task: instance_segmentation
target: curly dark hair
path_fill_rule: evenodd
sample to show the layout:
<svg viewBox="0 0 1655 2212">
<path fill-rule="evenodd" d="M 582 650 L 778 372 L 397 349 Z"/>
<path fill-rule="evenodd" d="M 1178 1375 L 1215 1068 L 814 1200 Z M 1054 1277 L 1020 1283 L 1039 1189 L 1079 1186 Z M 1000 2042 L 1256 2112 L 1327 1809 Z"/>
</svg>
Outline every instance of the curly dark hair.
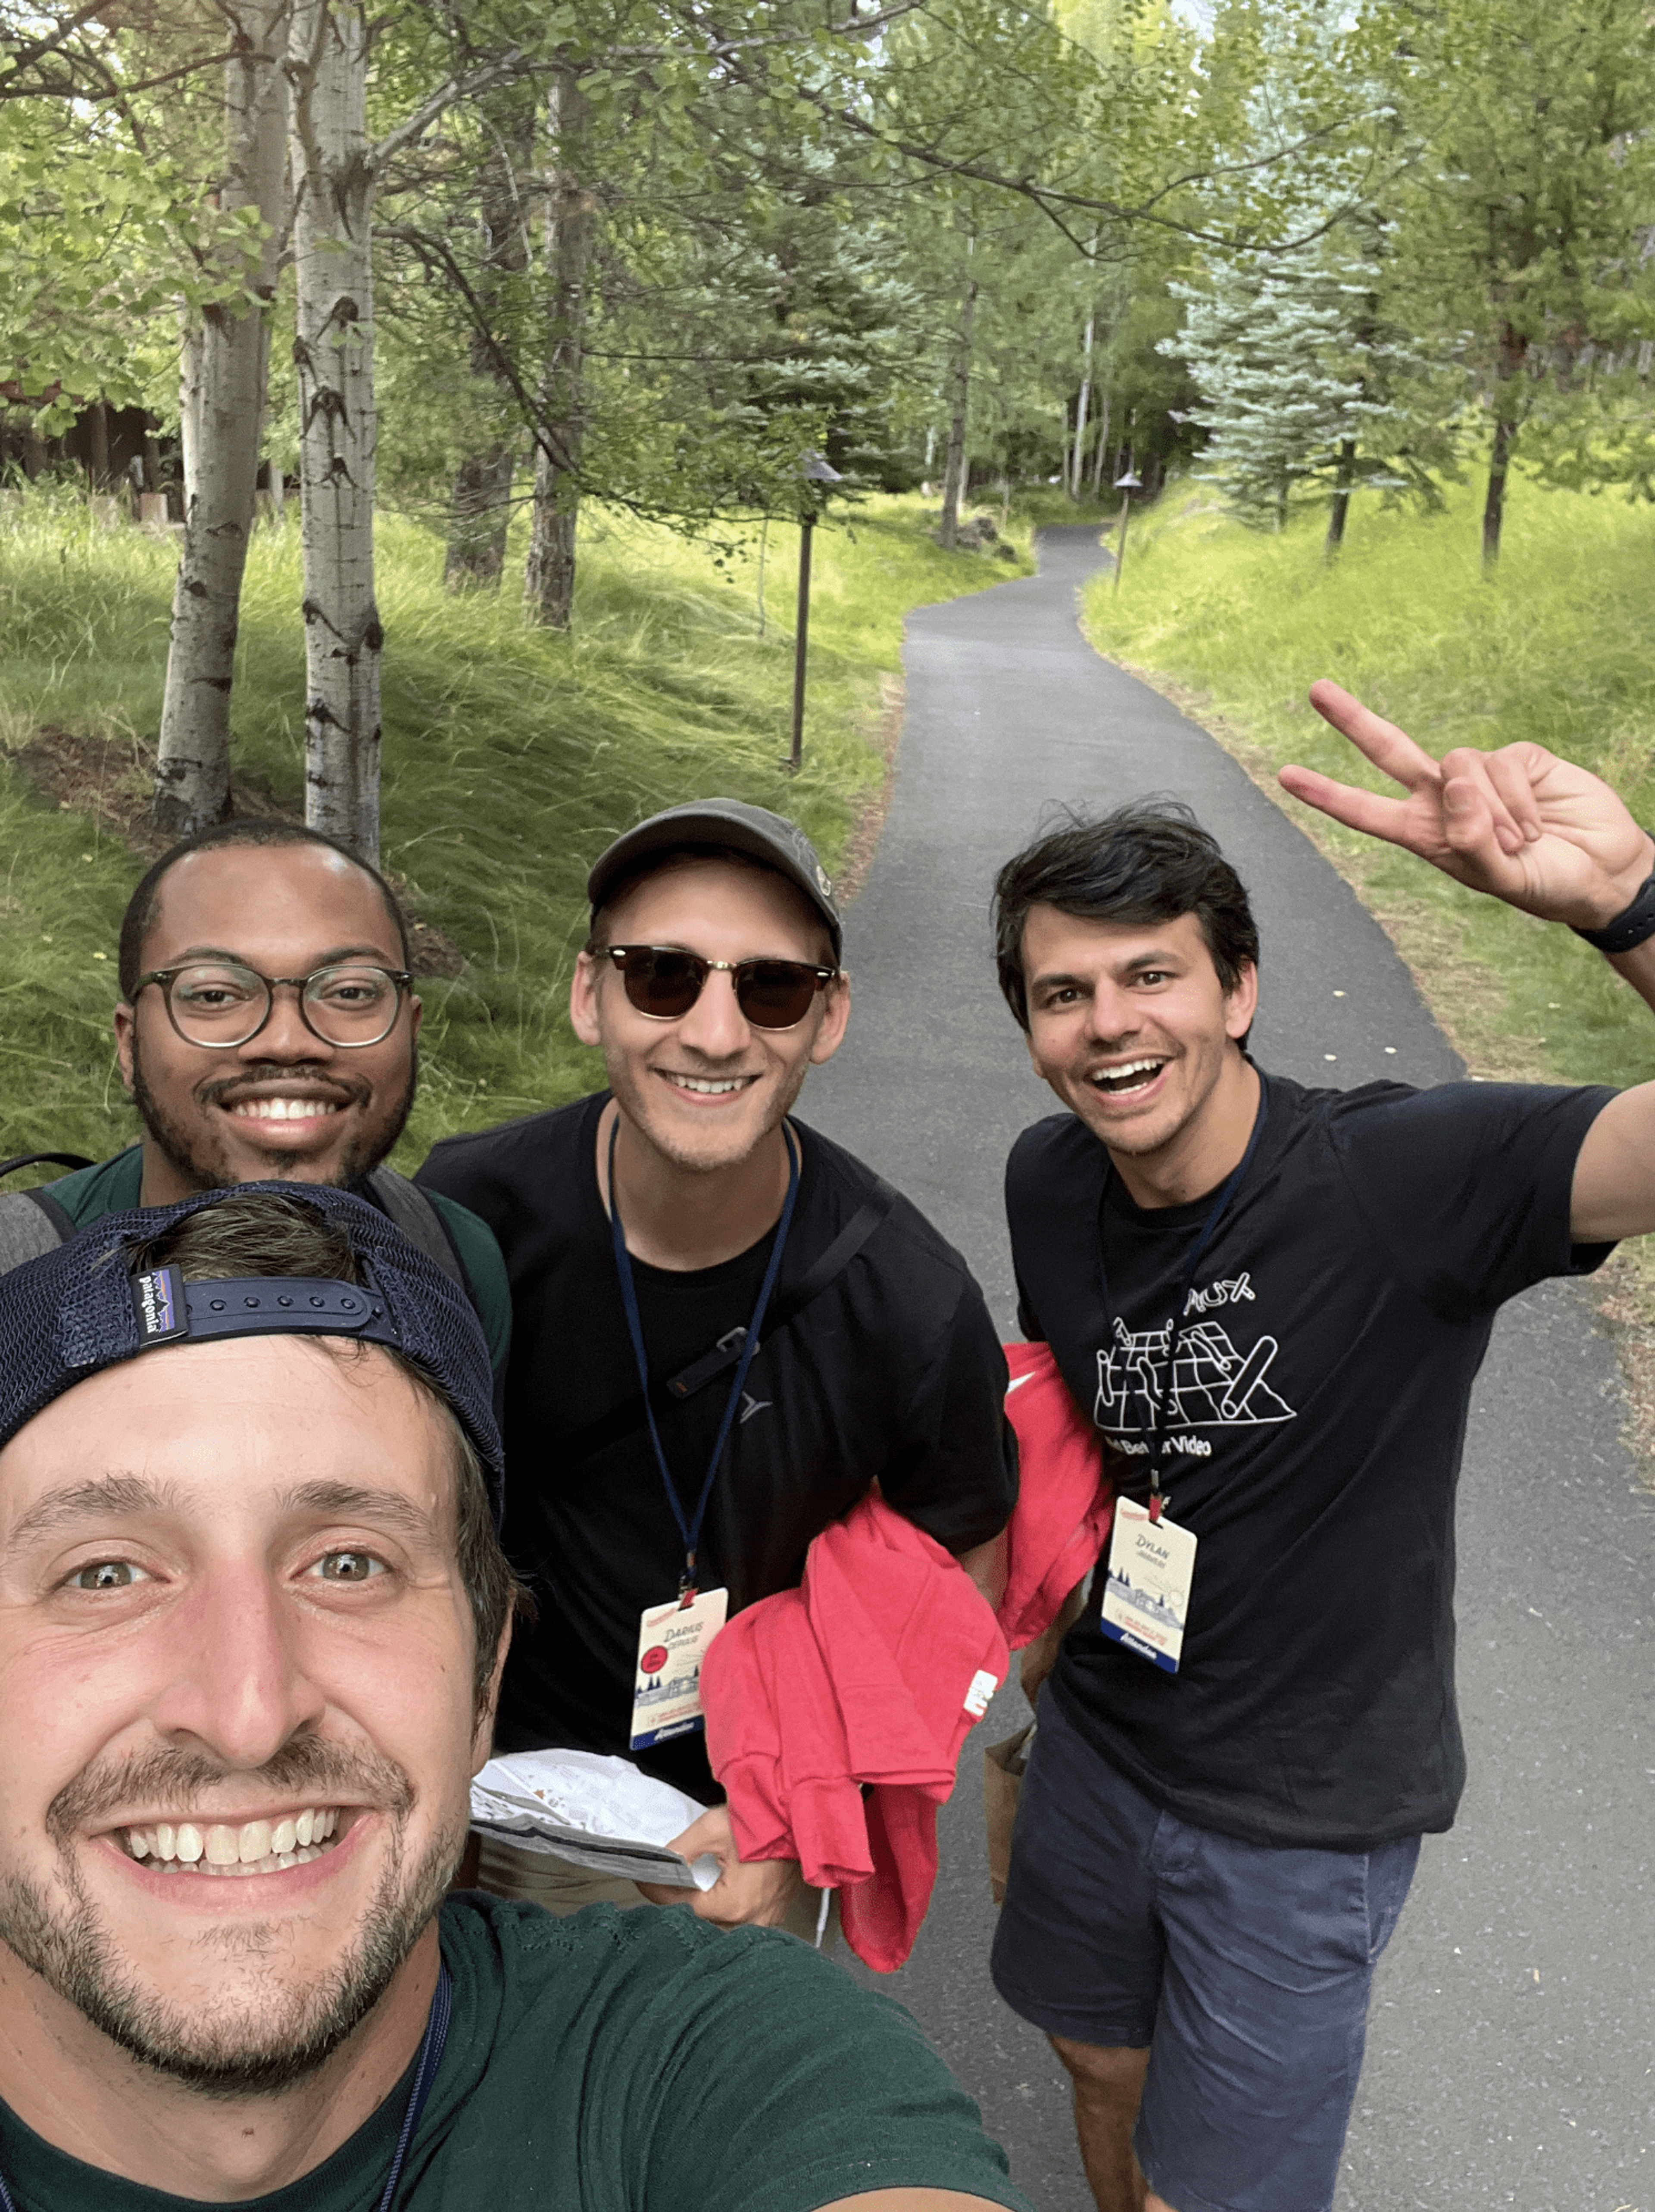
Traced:
<svg viewBox="0 0 1655 2212">
<path fill-rule="evenodd" d="M 1001 868 L 993 895 L 995 951 L 999 984 L 1016 1020 L 1026 1032 L 1030 1023 L 1021 946 L 1028 914 L 1036 904 L 1050 904 L 1066 915 L 1090 921 L 1149 924 L 1195 915 L 1226 994 L 1234 991 L 1244 967 L 1257 965 L 1260 939 L 1245 889 L 1211 835 L 1201 827 L 1190 806 L 1174 798 L 1156 796 L 1130 802 L 1095 820 L 1072 811 Z"/>
</svg>

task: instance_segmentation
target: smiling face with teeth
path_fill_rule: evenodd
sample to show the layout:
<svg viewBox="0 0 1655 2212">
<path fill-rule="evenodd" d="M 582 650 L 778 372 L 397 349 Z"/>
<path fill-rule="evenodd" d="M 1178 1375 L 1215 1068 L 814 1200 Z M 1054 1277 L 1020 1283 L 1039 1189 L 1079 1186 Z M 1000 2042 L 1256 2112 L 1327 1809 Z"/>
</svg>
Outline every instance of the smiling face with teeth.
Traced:
<svg viewBox="0 0 1655 2212">
<path fill-rule="evenodd" d="M 317 1036 L 302 1022 L 293 990 L 277 991 L 269 1021 L 253 1040 L 230 1051 L 190 1044 L 172 1026 L 160 986 L 150 985 L 115 1012 L 120 1073 L 146 1124 L 142 1203 L 166 1204 L 198 1190 L 267 1178 L 344 1185 L 379 1163 L 395 1144 L 412 1103 L 421 1002 L 408 999 L 385 1040 L 361 1049 L 334 1047 Z M 182 858 L 165 874 L 141 959 L 146 972 L 198 957 L 231 957 L 265 975 L 301 976 L 332 961 L 353 957 L 394 970 L 403 968 L 401 945 L 374 881 L 348 860 L 319 845 L 215 847 Z"/>
<path fill-rule="evenodd" d="M 392 2085 L 417 2042 L 437 1971 L 434 1912 L 465 1841 L 469 1778 L 485 1757 L 492 1717 L 473 1698 L 472 1616 L 456 1558 L 453 1445 L 430 1402 L 382 1352 L 301 1338 L 259 1337 L 172 1347 L 103 1370 L 51 1403 L 0 1449 L 0 2097 L 56 2141 L 70 2112 L 78 2154 L 136 2177 L 146 2166 L 130 2084 L 160 2077 L 221 2100 L 326 2075 L 362 2085 L 341 2106 L 339 2141 Z"/>
<path fill-rule="evenodd" d="M 1036 1072 L 1104 1144 L 1136 1204 L 1151 1206 L 1183 1203 L 1218 1185 L 1244 1149 L 1257 1103 L 1257 1077 L 1240 1049 L 1257 1006 L 1256 969 L 1245 964 L 1232 991 L 1225 992 L 1198 920 L 1192 913 L 1149 925 L 1081 919 L 1042 902 L 1029 908 L 1021 945 L 1029 1012 L 1028 1048 Z"/>
<path fill-rule="evenodd" d="M 816 995 L 805 1018 L 788 1030 L 769 1030 L 749 1024 L 740 1012 L 728 974 L 712 972 L 691 1009 L 673 1022 L 655 1020 L 633 1009 L 611 963 L 581 953 L 571 994 L 572 1023 L 582 1042 L 602 1048 L 610 1084 L 630 1132 L 672 1169 L 703 1175 L 740 1167 L 772 1137 L 796 1099 L 809 1068 L 830 1059 L 843 1039 L 849 1015 L 849 984 L 843 973 Z M 835 958 L 824 925 L 796 890 L 773 870 L 710 858 L 668 862 L 627 888 L 602 917 L 603 941 L 682 948 L 709 960 L 736 962 L 766 957 L 826 964 Z"/>
</svg>

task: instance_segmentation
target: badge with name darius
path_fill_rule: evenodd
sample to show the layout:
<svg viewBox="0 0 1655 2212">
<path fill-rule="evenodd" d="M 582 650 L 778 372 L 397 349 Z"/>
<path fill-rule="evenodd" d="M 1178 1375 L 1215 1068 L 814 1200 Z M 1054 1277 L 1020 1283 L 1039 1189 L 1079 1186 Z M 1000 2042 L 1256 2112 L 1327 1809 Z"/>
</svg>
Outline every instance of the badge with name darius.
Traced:
<svg viewBox="0 0 1655 2212">
<path fill-rule="evenodd" d="M 1102 1632 L 1171 1674 L 1178 1672 L 1197 1542 L 1196 1536 L 1162 1515 L 1154 1520 L 1145 1507 L 1123 1497 L 1117 1503 L 1100 1624 Z"/>
<path fill-rule="evenodd" d="M 642 1614 L 630 1747 L 636 1751 L 705 1726 L 700 1693 L 701 1670 L 707 1650 L 727 1616 L 727 1589 L 721 1589 L 697 1593 L 686 1605 L 681 1600 L 645 1610 Z"/>
</svg>

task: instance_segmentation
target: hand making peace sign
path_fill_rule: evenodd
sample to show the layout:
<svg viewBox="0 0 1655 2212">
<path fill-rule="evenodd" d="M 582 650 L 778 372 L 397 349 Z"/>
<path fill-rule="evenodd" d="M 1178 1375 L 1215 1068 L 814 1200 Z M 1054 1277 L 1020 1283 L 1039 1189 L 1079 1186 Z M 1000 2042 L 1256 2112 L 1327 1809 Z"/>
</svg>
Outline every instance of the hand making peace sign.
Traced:
<svg viewBox="0 0 1655 2212">
<path fill-rule="evenodd" d="M 1436 762 L 1402 730 L 1378 716 L 1336 684 L 1323 679 L 1311 686 L 1310 699 L 1318 714 L 1406 790 L 1405 798 L 1378 795 L 1294 764 L 1281 769 L 1279 780 L 1292 794 L 1349 827 L 1406 848 L 1459 881 L 1541 917 L 1585 928 L 1602 928 L 1630 905 L 1655 864 L 1655 840 L 1639 826 L 1616 793 L 1603 781 L 1537 744 L 1524 741 L 1489 751 L 1457 747 Z"/>
</svg>

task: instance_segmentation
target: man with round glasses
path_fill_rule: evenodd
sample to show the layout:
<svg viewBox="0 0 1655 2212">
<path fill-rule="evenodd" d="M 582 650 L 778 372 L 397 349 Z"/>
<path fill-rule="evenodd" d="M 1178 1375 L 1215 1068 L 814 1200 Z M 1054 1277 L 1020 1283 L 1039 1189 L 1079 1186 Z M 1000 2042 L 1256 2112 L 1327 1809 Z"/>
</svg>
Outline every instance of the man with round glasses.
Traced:
<svg viewBox="0 0 1655 2212">
<path fill-rule="evenodd" d="M 1001 1532 L 1016 1495 L 1015 1457 L 1003 1413 L 1005 1366 L 981 1292 L 961 1260 L 915 1209 L 850 1155 L 788 1116 L 809 1070 L 838 1050 L 850 1012 L 838 913 L 816 853 L 796 825 L 760 808 L 721 798 L 668 810 L 617 839 L 590 873 L 591 929 L 571 986 L 575 1033 L 604 1053 L 609 1088 L 567 1107 L 438 1146 L 417 1180 L 475 1210 L 500 1238 L 512 1285 L 513 1348 L 503 1399 L 508 1464 L 506 1543 L 538 1600 L 538 1620 L 519 1632 L 505 1677 L 496 1747 L 504 1753 L 558 1746 L 627 1756 L 713 1808 L 679 1842 L 687 1855 L 712 1850 L 724 1871 L 694 1907 L 705 1918 L 816 1928 L 818 1909 L 790 1863 L 739 1864 L 708 1761 L 697 1711 L 661 1706 L 646 1657 L 660 1655 L 650 1623 L 691 1609 L 701 1629 L 799 1581 L 808 1543 L 878 1483 L 886 1501 L 947 1547 L 991 1589 Z M 483 1852 L 485 1885 L 567 1911 L 598 1898 L 636 1904 L 636 1890 L 491 1844 Z"/>
<path fill-rule="evenodd" d="M 0 1267 L 15 1263 L 115 1211 L 174 1202 L 201 1190 L 265 1178 L 347 1187 L 370 1199 L 468 1289 L 501 1370 L 509 1334 L 510 1300 L 498 1248 L 484 1224 L 452 1200 L 422 1194 L 382 1164 L 401 1134 L 414 1099 L 419 1018 L 405 920 L 384 878 L 320 834 L 283 823 L 249 820 L 217 825 L 174 846 L 152 866 L 134 891 L 121 927 L 115 1033 L 119 1073 L 144 1124 L 138 1144 L 33 1192 L 0 1198 Z"/>
</svg>

